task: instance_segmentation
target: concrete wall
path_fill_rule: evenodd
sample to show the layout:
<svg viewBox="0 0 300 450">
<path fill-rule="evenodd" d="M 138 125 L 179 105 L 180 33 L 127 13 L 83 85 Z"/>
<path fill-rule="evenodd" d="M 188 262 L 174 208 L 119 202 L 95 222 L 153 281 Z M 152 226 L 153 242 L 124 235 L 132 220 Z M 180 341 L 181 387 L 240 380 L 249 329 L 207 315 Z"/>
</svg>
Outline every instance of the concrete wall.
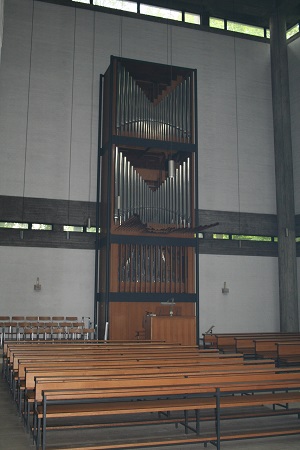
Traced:
<svg viewBox="0 0 300 450">
<path fill-rule="evenodd" d="M 40 248 L 4 247 L 0 247 L 0 283 L 1 287 L 0 300 L 0 315 L 49 315 L 82 316 L 93 317 L 94 267 L 94 252 L 86 250 L 75 250 Z M 40 291 L 33 291 L 37 276 L 42 287 Z"/>
<path fill-rule="evenodd" d="M 205 332 L 211 325 L 215 325 L 214 332 L 241 332 L 280 331 L 278 282 L 278 269 L 277 258 L 246 256 L 228 256 L 200 255 L 200 333 Z M 225 282 L 229 290 L 229 294 L 222 294 L 222 288 Z"/>
<path fill-rule="evenodd" d="M 295 206 L 296 214 L 300 214 L 300 154 L 299 150 L 300 144 L 300 130 L 299 126 L 300 116 L 299 106 L 300 98 L 300 87 L 299 83 L 300 75 L 300 39 L 296 39 L 288 45 L 288 52 L 290 87 L 290 97 L 291 119 L 292 142 L 293 152 L 294 183 L 295 189 L 294 188 L 295 195 Z"/>
<path fill-rule="evenodd" d="M 5 21 L 0 80 L 0 194 L 59 199 L 96 200 L 96 169 L 99 73 L 104 73 L 109 65 L 111 55 L 196 68 L 198 73 L 199 181 L 199 207 L 204 209 L 276 214 L 269 45 L 265 43 L 135 19 L 89 11 L 28 0 L 9 0 L 5 6 Z M 68 250 L 0 247 L 1 314 L 60 314 L 90 315 L 93 307 L 93 252 Z M 271 258 L 239 257 L 203 255 L 200 260 L 201 289 L 200 310 L 202 332 L 213 323 L 219 331 L 266 330 L 279 330 L 277 261 Z M 38 275 L 43 287 L 40 293 L 33 292 L 33 285 Z M 226 298 L 220 293 L 224 280 L 228 283 L 230 293 Z"/>
<path fill-rule="evenodd" d="M 293 166 L 295 205 L 295 210 L 296 214 L 300 214 L 300 154 L 299 150 L 300 146 L 300 130 L 299 126 L 300 116 L 299 106 L 300 98 L 300 88 L 299 84 L 300 74 L 300 39 L 297 39 L 288 44 L 289 77 L 290 85 L 290 98 L 291 120 L 292 147 L 293 153 Z M 298 297 L 300 300 L 300 258 L 297 258 L 298 272 Z M 300 318 L 300 311 L 299 316 Z"/>
<path fill-rule="evenodd" d="M 276 213 L 269 44 L 177 27 L 162 24 L 123 17 L 121 28 L 119 16 L 99 13 L 72 8 L 37 2 L 32 6 L 32 0 L 11 0 L 6 6 L 2 71 L 0 81 L 0 145 L 2 150 L 0 158 L 0 192 L 4 195 L 23 195 L 23 188 L 25 149 L 26 153 L 25 196 L 80 200 L 89 200 L 90 160 L 91 155 L 91 199 L 95 200 L 96 184 L 96 160 L 99 74 L 104 73 L 110 62 L 110 55 L 120 55 L 120 34 L 122 42 L 122 56 L 132 58 L 196 68 L 198 72 L 199 180 L 200 208 L 263 213 Z M 69 194 L 69 167 L 71 167 L 70 190 Z"/>
<path fill-rule="evenodd" d="M 3 35 L 3 31 L 4 13 L 4 0 L 0 0 L 0 64 L 1 62 L 1 53 L 2 47 Z"/>
</svg>

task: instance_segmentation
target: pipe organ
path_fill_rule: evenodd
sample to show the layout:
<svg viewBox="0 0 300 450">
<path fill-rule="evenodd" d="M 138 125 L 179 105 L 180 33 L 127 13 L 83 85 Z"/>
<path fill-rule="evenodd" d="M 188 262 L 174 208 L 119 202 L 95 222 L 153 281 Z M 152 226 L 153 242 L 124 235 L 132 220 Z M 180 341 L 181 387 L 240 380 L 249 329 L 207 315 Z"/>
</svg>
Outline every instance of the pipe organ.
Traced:
<svg viewBox="0 0 300 450">
<path fill-rule="evenodd" d="M 175 224 L 179 227 L 191 227 L 191 189 L 190 156 L 175 169 L 169 169 L 169 174 L 158 186 L 154 187 L 148 184 L 138 172 L 138 171 L 116 146 L 115 153 L 114 194 L 114 222 L 120 224 L 130 218 L 132 215 L 137 214 L 143 223 Z M 169 167 L 175 162 L 169 159 Z"/>
<path fill-rule="evenodd" d="M 147 93 L 142 89 L 142 83 L 135 79 L 120 61 L 117 65 L 117 69 L 116 116 L 116 130 L 118 135 L 133 135 L 139 138 L 164 140 L 190 143 L 192 138 L 191 117 L 190 113 L 191 91 L 191 75 L 186 73 L 185 77 L 179 75 L 166 86 L 154 99 L 152 92 L 154 89 L 150 79 Z"/>
<path fill-rule="evenodd" d="M 197 240 L 195 210 L 197 206 L 197 140 L 195 97 L 196 93 L 196 70 L 116 57 L 111 57 L 111 64 L 100 80 L 100 115 L 103 119 L 100 124 L 101 137 L 100 142 L 101 167 L 98 174 L 98 222 L 101 232 L 97 240 L 97 259 L 96 294 L 98 329 L 98 338 L 103 338 L 105 326 L 109 325 L 109 339 L 134 339 L 142 327 L 144 314 L 155 311 L 162 302 L 175 301 L 183 315 L 194 315 L 198 296 L 197 259 L 195 255 Z"/>
</svg>

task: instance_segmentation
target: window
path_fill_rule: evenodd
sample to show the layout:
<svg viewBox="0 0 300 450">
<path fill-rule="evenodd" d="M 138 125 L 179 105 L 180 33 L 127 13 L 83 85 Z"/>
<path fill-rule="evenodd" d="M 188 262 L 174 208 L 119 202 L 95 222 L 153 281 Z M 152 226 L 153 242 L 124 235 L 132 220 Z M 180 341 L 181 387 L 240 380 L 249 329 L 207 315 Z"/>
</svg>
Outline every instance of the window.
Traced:
<svg viewBox="0 0 300 450">
<path fill-rule="evenodd" d="M 135 2 L 123 0 L 94 0 L 93 3 L 94 5 L 99 6 L 115 9 L 131 12 L 137 13 L 137 3 Z"/>
<path fill-rule="evenodd" d="M 225 23 L 223 19 L 216 18 L 212 17 L 210 17 L 209 20 L 209 26 L 213 28 L 224 29 L 225 29 Z"/>
<path fill-rule="evenodd" d="M 65 225 L 63 227 L 63 231 L 70 232 L 83 232 L 83 226 L 79 226 Z"/>
<path fill-rule="evenodd" d="M 32 230 L 49 231 L 53 230 L 52 229 L 52 225 L 48 224 L 34 223 L 33 223 L 31 227 Z"/>
<path fill-rule="evenodd" d="M 195 25 L 200 25 L 200 15 L 186 12 L 184 14 L 184 20 L 186 23 L 197 24 Z"/>
<path fill-rule="evenodd" d="M 96 227 L 92 227 L 88 228 L 87 226 L 86 231 L 86 232 L 91 233 L 96 233 Z M 100 233 L 100 228 L 99 231 Z"/>
<path fill-rule="evenodd" d="M 140 3 L 140 13 L 142 14 L 173 20 L 182 21 L 182 12 L 180 11 L 171 9 L 152 6 L 145 4 Z"/>
<path fill-rule="evenodd" d="M 287 29 L 286 38 L 288 39 L 295 35 L 295 34 L 299 33 L 299 24 L 297 24 L 291 28 L 288 31 Z"/>
<path fill-rule="evenodd" d="M 260 37 L 264 37 L 264 28 L 244 24 L 236 22 L 228 21 L 227 24 L 227 30 L 229 31 L 247 34 Z"/>
<path fill-rule="evenodd" d="M 266 236 L 245 235 L 244 235 L 232 235 L 232 239 L 235 240 L 242 240 L 257 241 L 272 242 L 272 237 Z"/>
<path fill-rule="evenodd" d="M 24 223 L 6 222 L 0 222 L 0 228 L 17 229 L 28 229 L 28 223 Z"/>
<path fill-rule="evenodd" d="M 213 239 L 230 239 L 230 238 L 229 234 L 213 234 Z"/>
</svg>

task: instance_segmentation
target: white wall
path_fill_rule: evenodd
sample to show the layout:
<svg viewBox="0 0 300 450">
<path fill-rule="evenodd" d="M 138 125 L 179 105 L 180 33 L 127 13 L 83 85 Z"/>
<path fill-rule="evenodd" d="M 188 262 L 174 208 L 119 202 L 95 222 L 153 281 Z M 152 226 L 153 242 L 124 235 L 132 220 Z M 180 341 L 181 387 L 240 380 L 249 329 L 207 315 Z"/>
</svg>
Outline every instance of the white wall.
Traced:
<svg viewBox="0 0 300 450">
<path fill-rule="evenodd" d="M 199 207 L 205 209 L 265 213 L 276 213 L 269 44 L 125 17 L 78 9 L 43 3 L 30 0 L 9 0 L 5 6 L 5 19 L 0 76 L 0 195 L 23 196 L 24 163 L 26 150 L 25 196 L 46 198 L 80 200 L 96 200 L 96 170 L 99 74 L 105 72 L 110 63 L 111 55 L 177 65 L 197 69 L 199 146 Z M 93 302 L 93 251 L 0 247 L 1 314 L 62 314 L 91 315 Z M 278 295 L 276 258 L 223 257 L 202 255 L 200 265 L 201 287 L 201 327 L 203 331 L 214 323 L 218 330 L 251 330 L 278 329 Z M 38 275 L 43 287 L 40 293 L 33 292 L 33 285 Z M 228 282 L 230 293 L 225 299 L 220 292 L 224 281 Z M 120 51 L 120 37 L 122 42 L 122 55 Z M 71 175 L 69 192 L 69 166 Z"/>
<path fill-rule="evenodd" d="M 300 146 L 300 129 L 299 125 L 300 117 L 299 105 L 300 99 L 300 87 L 299 83 L 300 75 L 300 39 L 297 39 L 288 45 L 289 76 L 290 82 L 290 98 L 291 120 L 292 141 L 293 155 L 294 180 L 295 204 L 295 208 L 296 214 L 300 214 L 300 154 L 299 150 Z"/>
<path fill-rule="evenodd" d="M 0 246 L 0 315 L 57 315 L 87 317 L 93 318 L 94 292 L 94 252 L 87 250 L 9 247 Z M 38 276 L 42 287 L 41 291 L 34 291 L 34 286 Z"/>
<path fill-rule="evenodd" d="M 0 0 L 0 64 L 1 62 L 1 52 L 2 48 L 3 34 L 3 30 L 4 12 L 4 0 Z"/>
<path fill-rule="evenodd" d="M 300 214 L 300 154 L 299 150 L 300 146 L 300 126 L 299 128 L 300 116 L 299 106 L 300 98 L 300 88 L 299 84 L 300 74 L 300 39 L 296 39 L 288 45 L 289 80 L 290 84 L 290 98 L 291 120 L 292 147 L 293 153 L 293 168 L 294 184 L 295 206 L 295 210 L 296 214 Z M 298 299 L 300 302 L 300 258 L 297 258 L 298 288 Z M 300 307 L 299 309 L 299 322 L 300 320 Z"/>
<path fill-rule="evenodd" d="M 122 42 L 122 56 L 131 58 L 195 68 L 198 72 L 199 184 L 200 208 L 207 209 L 264 213 L 276 213 L 269 44 L 125 17 L 109 14 L 71 8 L 36 1 L 32 11 L 32 0 L 10 0 L 5 10 L 5 23 L 0 84 L 0 192 L 4 195 L 22 195 L 26 141 L 27 147 L 25 196 L 68 199 L 69 164 L 71 148 L 71 174 L 70 199 L 75 200 L 89 200 L 89 175 L 91 154 L 91 199 L 95 201 L 99 73 L 104 73 L 109 65 L 111 55 L 120 56 L 120 37 Z M 30 49 L 32 18 L 33 22 L 32 53 Z"/>
<path fill-rule="evenodd" d="M 211 325 L 215 325 L 214 332 L 243 332 L 280 331 L 278 280 L 278 267 L 277 258 L 246 256 L 232 256 L 200 255 L 199 259 L 200 269 L 200 334 L 204 333 Z M 222 288 L 225 281 L 229 290 L 229 294 L 222 294 Z"/>
</svg>

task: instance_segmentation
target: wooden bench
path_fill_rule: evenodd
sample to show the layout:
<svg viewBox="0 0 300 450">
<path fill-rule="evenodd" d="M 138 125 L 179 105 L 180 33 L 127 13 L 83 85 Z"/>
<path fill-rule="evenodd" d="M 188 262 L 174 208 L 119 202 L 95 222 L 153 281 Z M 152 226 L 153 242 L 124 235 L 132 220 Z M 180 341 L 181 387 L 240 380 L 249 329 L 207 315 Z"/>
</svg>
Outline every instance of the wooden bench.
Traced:
<svg viewBox="0 0 300 450">
<path fill-rule="evenodd" d="M 211 440 L 216 441 L 218 449 L 222 438 L 220 430 L 221 408 L 236 408 L 266 404 L 271 405 L 285 403 L 300 402 L 300 393 L 295 390 L 300 388 L 300 373 L 271 373 L 267 371 L 263 373 L 250 373 L 239 374 L 225 373 L 218 375 L 191 376 L 149 377 L 144 379 L 131 377 L 123 379 L 119 378 L 98 380 L 87 378 L 72 380 L 45 379 L 41 378 L 36 378 L 35 429 L 35 437 L 38 447 L 40 442 L 40 431 L 42 431 L 42 448 L 46 449 L 46 438 L 47 422 L 50 418 L 81 417 L 116 415 L 121 413 L 127 415 L 139 413 L 166 411 L 185 411 L 184 420 L 186 433 L 188 426 L 188 411 L 196 411 L 196 438 L 198 442 L 203 442 L 200 433 L 200 424 L 199 413 L 201 409 L 216 409 L 216 434 Z M 151 445 L 161 445 L 169 443 L 160 441 L 153 441 Z M 124 446 L 100 447 L 95 448 L 124 448 Z M 145 444 L 139 441 L 137 446 L 141 447 Z M 252 395 L 237 395 L 251 392 Z M 298 426 L 294 433 L 300 433 Z M 279 390 L 288 390 L 288 392 L 279 392 Z M 257 436 L 253 430 L 252 437 Z M 184 442 L 180 438 L 177 443 Z M 276 429 L 271 433 L 277 433 Z"/>
<path fill-rule="evenodd" d="M 182 370 L 191 366 L 198 366 L 199 368 L 209 366 L 220 366 L 224 368 L 231 365 L 240 366 L 245 363 L 242 356 L 234 354 L 232 358 L 230 355 L 217 355 L 213 358 L 208 358 L 204 357 L 200 358 L 173 358 L 172 356 L 161 358 L 154 358 L 145 360 L 141 358 L 128 358 L 121 361 L 118 359 L 97 360 L 93 359 L 81 359 L 83 360 L 74 359 L 71 355 L 58 358 L 57 356 L 45 358 L 44 359 L 40 356 L 30 359 L 27 357 L 18 359 L 18 371 L 15 383 L 16 394 L 14 398 L 18 400 L 19 408 L 21 408 L 22 393 L 25 389 L 25 372 L 26 368 L 30 369 L 32 367 L 47 370 L 54 370 L 59 368 L 73 370 L 77 368 L 81 370 L 99 368 L 105 369 L 118 370 L 122 367 L 123 369 L 131 370 L 137 368 L 141 368 L 144 370 L 154 367 L 171 369 L 175 367 Z M 269 361 L 264 361 L 265 365 Z"/>
<path fill-rule="evenodd" d="M 276 343 L 277 351 L 277 357 L 278 365 L 280 366 L 284 365 L 285 366 L 293 365 L 300 366 L 300 342 L 281 341 Z"/>
<path fill-rule="evenodd" d="M 273 358 L 277 361 L 278 356 L 277 353 L 277 343 L 280 342 L 295 342 L 299 341 L 300 344 L 300 337 L 298 336 L 291 337 L 275 336 L 276 337 L 254 340 L 255 352 L 255 357 L 258 358 Z"/>
<path fill-rule="evenodd" d="M 223 365 L 222 361 L 208 362 L 192 362 L 188 364 L 184 363 L 180 364 L 176 363 L 171 365 L 167 363 L 158 365 L 153 364 L 145 366 L 142 364 L 133 366 L 104 367 L 100 364 L 94 367 L 80 367 L 76 366 L 70 367 L 67 362 L 63 367 L 45 365 L 44 367 L 33 367 L 27 364 L 25 370 L 25 381 L 20 385 L 19 392 L 19 405 L 21 409 L 22 397 L 24 392 L 24 406 L 22 411 L 25 417 L 25 421 L 29 427 L 29 417 L 32 409 L 31 406 L 34 400 L 34 390 L 36 377 L 62 377 L 68 380 L 75 377 L 109 377 L 116 376 L 120 377 L 133 376 L 145 377 L 154 375 L 169 376 L 180 374 L 185 376 L 198 375 L 206 373 L 217 374 L 223 373 L 228 371 L 238 373 L 250 372 L 249 370 L 257 372 L 269 370 L 274 372 L 275 366 L 274 361 L 265 362 L 261 364 L 256 362 L 252 363 L 243 363 L 241 360 L 238 364 L 235 358 Z"/>
<path fill-rule="evenodd" d="M 212 346 L 217 348 L 221 351 L 226 352 L 233 352 L 235 351 L 240 352 L 254 356 L 253 339 L 276 338 L 296 338 L 300 336 L 300 333 L 289 332 L 285 333 L 277 332 L 251 332 L 247 333 L 222 333 L 204 334 L 203 336 L 204 348 L 209 348 Z"/>
</svg>

